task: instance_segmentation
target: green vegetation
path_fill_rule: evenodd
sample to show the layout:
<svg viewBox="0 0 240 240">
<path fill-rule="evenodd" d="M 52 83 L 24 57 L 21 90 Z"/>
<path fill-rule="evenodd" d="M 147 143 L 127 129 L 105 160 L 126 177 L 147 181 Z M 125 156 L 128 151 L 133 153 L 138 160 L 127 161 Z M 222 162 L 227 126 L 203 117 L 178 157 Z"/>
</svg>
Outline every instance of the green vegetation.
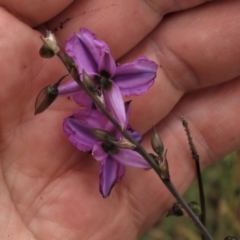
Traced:
<svg viewBox="0 0 240 240">
<path fill-rule="evenodd" d="M 240 151 L 232 154 L 226 157 L 220 161 L 204 170 L 202 174 L 206 198 L 207 210 L 207 227 L 215 240 L 223 240 L 227 236 L 234 236 L 240 238 Z M 196 229 L 189 221 L 189 220 L 183 217 L 169 217 L 160 219 L 153 227 L 140 238 L 140 240 L 200 240 L 201 238 Z M 198 191 L 196 182 L 194 182 L 184 196 L 187 202 L 194 201 L 198 201 Z"/>
</svg>

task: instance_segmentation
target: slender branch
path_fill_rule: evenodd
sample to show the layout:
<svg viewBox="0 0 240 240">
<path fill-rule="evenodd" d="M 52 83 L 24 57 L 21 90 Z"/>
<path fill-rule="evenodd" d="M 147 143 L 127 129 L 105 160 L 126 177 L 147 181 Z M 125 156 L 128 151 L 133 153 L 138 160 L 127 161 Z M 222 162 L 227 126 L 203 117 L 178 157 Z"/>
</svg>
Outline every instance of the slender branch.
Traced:
<svg viewBox="0 0 240 240">
<path fill-rule="evenodd" d="M 120 125 L 106 109 L 103 105 L 101 101 L 93 95 L 93 93 L 87 88 L 85 86 L 80 79 L 79 75 L 77 75 L 75 71 L 71 72 L 71 70 L 72 69 L 68 69 L 70 73 L 74 79 L 78 84 L 88 95 L 93 101 L 96 106 L 112 123 L 121 133 L 122 135 L 136 146 L 136 151 L 143 156 L 143 158 L 147 161 L 157 174 L 171 193 L 182 206 L 189 215 L 193 222 L 196 226 L 208 240 L 213 240 L 213 239 L 201 222 L 197 216 L 194 213 L 176 190 L 172 184 L 169 180 L 162 179 L 161 175 L 161 171 L 159 168 L 158 164 L 156 162 L 148 153 L 131 135 L 120 126 Z M 61 56 L 63 55 L 59 53 L 57 55 L 61 60 L 64 64 L 66 67 L 65 59 Z"/>
<path fill-rule="evenodd" d="M 181 117 L 181 120 L 187 136 L 189 145 L 190 147 L 192 157 L 195 162 L 196 168 L 197 177 L 199 193 L 200 202 L 201 208 L 201 212 L 200 219 L 204 226 L 206 223 L 206 207 L 204 189 L 201 175 L 200 166 L 199 156 L 198 154 L 195 146 L 189 129 L 187 120 L 183 117 Z"/>
</svg>

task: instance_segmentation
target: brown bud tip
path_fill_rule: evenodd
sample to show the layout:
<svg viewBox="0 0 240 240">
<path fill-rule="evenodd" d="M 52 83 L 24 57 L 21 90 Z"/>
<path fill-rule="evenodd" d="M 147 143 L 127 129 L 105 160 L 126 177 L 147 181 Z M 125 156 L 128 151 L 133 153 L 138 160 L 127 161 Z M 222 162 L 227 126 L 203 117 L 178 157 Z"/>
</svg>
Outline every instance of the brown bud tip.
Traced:
<svg viewBox="0 0 240 240">
<path fill-rule="evenodd" d="M 35 104 L 35 115 L 40 113 L 47 109 L 53 102 L 57 97 L 58 95 L 58 89 L 56 85 L 50 85 L 45 87 L 39 92 L 39 93 L 36 99 Z"/>
<path fill-rule="evenodd" d="M 156 130 L 155 127 L 152 127 L 151 145 L 154 151 L 160 156 L 163 154 L 164 150 L 164 146 L 161 139 L 160 139 L 159 135 Z"/>
<path fill-rule="evenodd" d="M 45 44 L 40 48 L 39 53 L 42 58 L 51 58 L 56 54 Z"/>
<path fill-rule="evenodd" d="M 171 209 L 168 210 L 167 217 L 170 216 L 175 216 L 179 217 L 184 215 L 184 211 L 181 205 L 177 203 L 174 203 Z"/>
<path fill-rule="evenodd" d="M 45 46 L 41 47 L 45 49 L 40 49 L 40 54 L 42 57 L 41 53 L 44 52 L 44 54 L 47 50 L 48 54 L 44 55 L 43 53 L 43 57 L 49 56 L 48 57 L 52 55 L 50 54 L 57 54 L 60 50 L 60 49 L 57 44 L 57 42 L 55 38 L 54 34 L 51 33 L 51 31 L 47 31 L 46 36 L 46 38 L 42 37 L 41 38 L 44 43 L 44 45 Z"/>
</svg>

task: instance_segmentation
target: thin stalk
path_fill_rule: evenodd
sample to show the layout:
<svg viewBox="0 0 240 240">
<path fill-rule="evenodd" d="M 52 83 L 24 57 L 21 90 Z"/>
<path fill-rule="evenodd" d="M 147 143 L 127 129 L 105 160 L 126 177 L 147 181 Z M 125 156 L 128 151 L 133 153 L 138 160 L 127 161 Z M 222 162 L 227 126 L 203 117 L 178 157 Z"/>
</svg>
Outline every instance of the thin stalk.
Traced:
<svg viewBox="0 0 240 240">
<path fill-rule="evenodd" d="M 188 141 L 190 148 L 192 157 L 195 162 L 196 168 L 197 178 L 198 182 L 199 194 L 201 205 L 201 209 L 202 213 L 200 217 L 201 220 L 204 225 L 205 225 L 206 219 L 206 210 L 205 197 L 203 185 L 201 174 L 200 167 L 199 155 L 198 154 L 195 146 L 192 139 L 190 131 L 188 125 L 187 121 L 185 118 L 181 117 L 181 120 L 187 135 Z"/>
<path fill-rule="evenodd" d="M 79 74 L 78 76 L 74 73 L 70 72 L 70 73 L 74 79 L 78 84 L 88 95 L 93 101 L 96 106 L 112 123 L 121 133 L 124 137 L 134 144 L 135 144 L 136 148 L 135 150 L 147 161 L 157 174 L 164 184 L 179 203 L 189 215 L 189 216 L 193 222 L 196 226 L 208 240 L 213 240 L 213 239 L 207 230 L 203 225 L 199 219 L 190 208 L 174 187 L 169 180 L 165 180 L 161 178 L 161 172 L 157 163 L 139 143 L 126 131 L 119 124 L 105 108 L 99 99 L 95 97 L 90 90 L 86 88 L 80 79 Z M 61 60 L 66 67 L 65 60 L 64 58 L 63 58 L 61 53 L 56 54 Z"/>
<path fill-rule="evenodd" d="M 204 189 L 201 175 L 200 166 L 199 156 L 195 146 L 189 129 L 187 120 L 183 117 L 181 117 L 181 120 L 187 136 L 189 145 L 190 147 L 192 158 L 194 160 L 196 168 L 197 177 L 199 193 L 200 203 L 201 208 L 201 212 L 200 219 L 204 226 L 206 223 L 206 207 Z M 202 235 L 202 239 L 204 239 L 204 238 Z"/>
</svg>

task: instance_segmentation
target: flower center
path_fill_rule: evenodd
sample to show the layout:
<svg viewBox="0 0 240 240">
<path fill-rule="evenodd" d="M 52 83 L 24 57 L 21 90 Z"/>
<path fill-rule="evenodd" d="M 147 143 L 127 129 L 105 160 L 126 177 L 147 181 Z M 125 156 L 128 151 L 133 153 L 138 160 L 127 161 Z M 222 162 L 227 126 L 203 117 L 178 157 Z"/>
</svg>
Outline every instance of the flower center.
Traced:
<svg viewBox="0 0 240 240">
<path fill-rule="evenodd" d="M 104 70 L 100 72 L 100 76 L 96 76 L 94 79 L 96 84 L 100 86 L 102 89 L 106 89 L 106 90 L 110 89 L 112 84 L 111 83 L 110 75 L 106 70 L 105 72 Z"/>
<path fill-rule="evenodd" d="M 118 149 L 117 146 L 110 142 L 104 142 L 103 144 L 102 142 L 102 147 L 105 152 L 107 153 L 114 154 L 118 153 Z"/>
</svg>

